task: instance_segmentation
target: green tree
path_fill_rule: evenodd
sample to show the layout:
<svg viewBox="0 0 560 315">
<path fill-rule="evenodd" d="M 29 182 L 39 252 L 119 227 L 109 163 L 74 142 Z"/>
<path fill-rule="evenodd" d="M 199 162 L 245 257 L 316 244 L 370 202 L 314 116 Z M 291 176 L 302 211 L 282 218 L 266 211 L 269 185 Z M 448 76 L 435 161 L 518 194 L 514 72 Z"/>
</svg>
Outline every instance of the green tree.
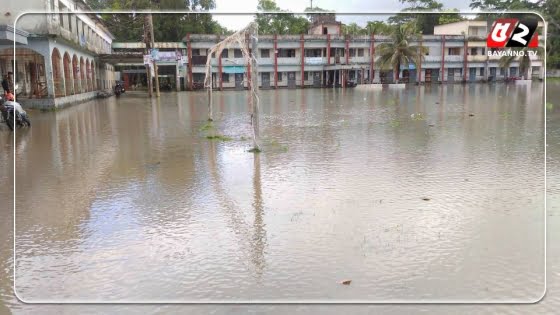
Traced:
<svg viewBox="0 0 560 315">
<path fill-rule="evenodd" d="M 393 28 L 392 26 L 382 21 L 369 21 L 366 26 L 365 29 L 368 35 L 369 34 L 388 35 L 392 32 Z"/>
<path fill-rule="evenodd" d="M 164 13 L 160 14 L 153 14 L 154 32 L 155 41 L 180 41 L 184 37 L 186 33 L 228 33 L 229 31 L 221 26 L 208 14 L 182 13 Z M 215 8 L 215 0 L 89 0 L 88 3 L 93 9 L 100 10 L 124 10 L 139 11 L 149 9 L 155 9 L 165 11 L 203 11 Z M 116 36 L 118 41 L 142 41 L 144 32 L 144 16 L 141 14 L 117 14 L 105 13 L 100 15 L 111 32 Z"/>
<path fill-rule="evenodd" d="M 389 23 L 395 25 L 401 25 L 407 23 L 414 23 L 416 28 L 421 31 L 422 34 L 433 34 L 434 26 L 439 24 L 440 14 L 422 14 L 406 13 L 406 11 L 438 11 L 443 9 L 443 4 L 434 0 L 398 0 L 407 7 L 401 11 L 404 13 L 393 16 L 388 19 Z"/>
<path fill-rule="evenodd" d="M 366 33 L 366 31 L 365 29 L 360 27 L 357 23 L 349 23 L 351 24 L 343 25 L 342 26 L 342 33 L 344 34 L 356 36 L 354 35 L 361 35 Z"/>
<path fill-rule="evenodd" d="M 519 57 L 519 71 L 522 76 L 526 79 L 529 79 L 528 75 L 530 74 L 528 72 L 532 65 L 532 62 L 530 57 L 529 54 L 530 51 L 534 51 L 537 55 L 542 55 L 545 51 L 541 48 L 530 48 L 526 47 L 521 50 L 525 53 L 524 54 L 523 56 Z"/>
<path fill-rule="evenodd" d="M 438 21 L 438 25 L 445 24 L 462 21 L 465 20 L 458 12 L 460 11 L 457 9 L 452 9 L 450 10 L 443 10 L 439 17 Z"/>
<path fill-rule="evenodd" d="M 511 65 L 516 59 L 517 57 L 512 55 L 512 56 L 505 55 L 500 58 L 499 63 L 500 68 L 504 69 L 505 71 L 505 76 L 506 78 L 509 77 L 509 69 Z"/>
<path fill-rule="evenodd" d="M 422 46 L 411 46 L 409 42 L 419 38 L 420 34 L 416 29 L 414 23 L 408 23 L 403 25 L 395 26 L 391 35 L 391 42 L 388 42 L 380 44 L 377 49 L 380 55 L 379 63 L 382 69 L 393 69 L 395 80 L 398 84 L 399 78 L 399 74 L 401 65 L 408 65 L 412 63 L 417 66 L 422 62 L 424 54 L 427 50 L 427 48 Z"/>
<path fill-rule="evenodd" d="M 261 12 L 270 12 L 268 13 L 257 13 L 255 19 L 259 28 L 259 34 L 302 34 L 306 33 L 309 26 L 309 20 L 302 16 L 296 16 L 288 11 L 283 10 L 279 8 L 274 0 L 259 0 L 257 10 Z M 273 13 L 278 12 L 280 13 Z"/>
</svg>

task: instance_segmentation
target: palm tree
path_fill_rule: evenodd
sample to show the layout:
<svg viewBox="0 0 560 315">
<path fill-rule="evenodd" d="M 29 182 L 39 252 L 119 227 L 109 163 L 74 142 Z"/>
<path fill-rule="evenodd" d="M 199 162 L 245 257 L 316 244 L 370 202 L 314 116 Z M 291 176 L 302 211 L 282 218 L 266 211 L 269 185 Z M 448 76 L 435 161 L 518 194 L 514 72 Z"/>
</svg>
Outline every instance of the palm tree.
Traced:
<svg viewBox="0 0 560 315">
<path fill-rule="evenodd" d="M 541 47 L 536 48 L 532 49 L 527 47 L 522 50 L 524 52 L 523 56 L 519 57 L 519 68 L 520 74 L 523 74 L 524 79 L 528 79 L 529 74 L 528 72 L 531 67 L 532 63 L 531 59 L 529 55 L 529 51 L 536 51 L 534 52 L 538 55 L 542 55 L 544 53 L 544 49 Z"/>
<path fill-rule="evenodd" d="M 499 61 L 499 66 L 504 69 L 505 69 L 505 78 L 509 77 L 509 69 L 511 65 L 516 59 L 517 57 L 514 55 L 505 55 L 501 57 Z"/>
<path fill-rule="evenodd" d="M 383 43 L 379 45 L 377 49 L 380 54 L 379 62 L 382 68 L 391 68 L 394 72 L 395 83 L 398 83 L 399 79 L 399 73 L 401 65 L 408 65 L 412 63 L 417 66 L 418 64 L 422 62 L 424 54 L 427 50 L 427 48 L 422 46 L 411 46 L 410 41 L 417 39 L 420 35 L 413 24 L 404 24 L 396 26 L 390 36 L 392 41 L 388 43 Z"/>
<path fill-rule="evenodd" d="M 542 47 L 534 48 L 530 48 L 526 47 L 519 51 L 524 52 L 519 57 L 514 55 L 501 57 L 499 61 L 499 66 L 507 71 L 505 73 L 506 79 L 509 75 L 509 69 L 511 65 L 515 60 L 519 61 L 519 74 L 522 75 L 526 80 L 528 75 L 528 70 L 530 69 L 532 62 L 529 55 L 529 51 L 534 51 L 538 54 L 542 54 L 544 52 Z"/>
</svg>

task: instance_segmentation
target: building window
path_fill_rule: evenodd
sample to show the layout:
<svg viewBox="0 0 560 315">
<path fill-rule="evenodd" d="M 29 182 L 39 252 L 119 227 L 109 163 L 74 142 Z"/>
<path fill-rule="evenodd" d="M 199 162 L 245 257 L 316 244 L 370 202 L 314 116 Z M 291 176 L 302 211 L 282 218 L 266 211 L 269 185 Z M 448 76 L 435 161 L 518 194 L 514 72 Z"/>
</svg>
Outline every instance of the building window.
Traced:
<svg viewBox="0 0 560 315">
<path fill-rule="evenodd" d="M 278 81 L 281 82 L 282 80 L 282 72 L 278 72 L 277 74 L 278 78 Z"/>
<path fill-rule="evenodd" d="M 227 73 L 222 73 L 222 82 L 227 82 L 225 83 L 229 82 L 229 74 Z"/>
<path fill-rule="evenodd" d="M 224 49 L 223 51 L 222 49 L 221 57 L 224 58 L 228 58 L 229 54 L 229 49 Z"/>
<path fill-rule="evenodd" d="M 481 55 L 485 55 L 485 49 L 483 46 L 481 49 Z"/>
<path fill-rule="evenodd" d="M 358 52 L 358 57 L 363 57 L 364 55 L 364 50 L 363 48 L 359 48 L 357 52 Z"/>
<path fill-rule="evenodd" d="M 285 57 L 289 58 L 296 57 L 295 50 L 296 49 L 279 49 L 278 56 L 279 57 Z"/>
<path fill-rule="evenodd" d="M 322 50 L 320 49 L 305 49 L 305 56 L 308 57 L 321 57 L 321 54 Z"/>
<path fill-rule="evenodd" d="M 505 73 L 504 68 L 500 68 L 500 74 L 502 77 Z"/>
<path fill-rule="evenodd" d="M 484 75 L 484 67 L 480 67 L 479 71 L 479 75 L 482 76 Z"/>
<path fill-rule="evenodd" d="M 63 3 L 59 1 L 58 4 L 58 9 L 60 13 L 59 12 L 60 25 L 62 29 L 64 26 L 64 15 L 62 14 L 64 6 L 64 4 Z"/>
<path fill-rule="evenodd" d="M 200 56 L 200 49 L 192 49 L 192 56 Z"/>
<path fill-rule="evenodd" d="M 261 58 L 270 58 L 270 50 L 268 49 L 261 49 Z"/>
<path fill-rule="evenodd" d="M 68 18 L 68 25 L 69 23 L 68 28 L 71 33 L 72 31 L 72 21 L 73 15 L 70 15 L 69 13 Z"/>
<path fill-rule="evenodd" d="M 307 81 L 309 76 L 309 72 L 307 71 L 305 71 L 304 74 L 304 81 Z"/>
<path fill-rule="evenodd" d="M 452 47 L 454 48 L 448 48 L 448 55 L 460 55 L 460 48 L 456 47 Z"/>
<path fill-rule="evenodd" d="M 242 58 L 243 56 L 241 49 L 234 49 L 234 58 Z"/>
<path fill-rule="evenodd" d="M 351 57 L 355 57 L 356 55 L 356 50 L 354 48 L 350 48 L 349 51 L 349 56 Z"/>
<path fill-rule="evenodd" d="M 471 55 L 477 55 L 477 48 L 471 48 L 470 56 Z"/>
</svg>

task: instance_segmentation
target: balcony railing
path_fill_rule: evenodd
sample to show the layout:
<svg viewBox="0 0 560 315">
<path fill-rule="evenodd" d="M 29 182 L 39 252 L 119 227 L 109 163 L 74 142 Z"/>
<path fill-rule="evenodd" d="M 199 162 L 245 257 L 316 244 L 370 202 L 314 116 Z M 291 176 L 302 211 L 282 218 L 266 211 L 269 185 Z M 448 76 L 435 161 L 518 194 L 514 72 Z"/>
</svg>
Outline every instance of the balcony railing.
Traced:
<svg viewBox="0 0 560 315">
<path fill-rule="evenodd" d="M 464 57 L 461 55 L 446 55 L 444 61 L 447 62 L 460 62 L 464 61 Z"/>
<path fill-rule="evenodd" d="M 427 55 L 429 56 L 424 56 L 424 62 L 441 62 L 441 56 Z"/>
<path fill-rule="evenodd" d="M 467 61 L 472 62 L 483 62 L 487 60 L 487 56 L 485 55 L 468 55 L 467 57 Z"/>
</svg>

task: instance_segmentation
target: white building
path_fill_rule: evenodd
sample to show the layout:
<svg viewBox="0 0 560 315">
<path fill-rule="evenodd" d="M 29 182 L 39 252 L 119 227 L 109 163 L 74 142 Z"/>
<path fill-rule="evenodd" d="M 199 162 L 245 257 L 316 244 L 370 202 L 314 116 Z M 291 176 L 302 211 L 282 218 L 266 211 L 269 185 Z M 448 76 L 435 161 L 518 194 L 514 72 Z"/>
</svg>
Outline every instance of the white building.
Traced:
<svg viewBox="0 0 560 315">
<path fill-rule="evenodd" d="M 4 7 L 0 17 L 0 75 L 9 74 L 20 89 L 17 94 L 18 101 L 27 107 L 59 107 L 73 102 L 82 101 L 95 97 L 98 90 L 109 89 L 114 85 L 114 73 L 112 65 L 99 62 L 97 55 L 111 53 L 111 45 L 114 38 L 96 15 L 78 13 L 91 10 L 83 0 L 22 0 L 20 1 L 11 1 L 9 5 Z M 42 11 L 55 13 L 25 14 L 18 19 L 14 30 L 13 25 L 19 15 L 26 11 Z M 13 56 L 14 32 L 16 48 L 15 69 Z"/>
<path fill-rule="evenodd" d="M 448 24 L 440 25 L 434 27 L 434 34 L 444 37 L 449 35 L 460 36 L 464 36 L 464 47 L 453 50 L 450 48 L 447 52 L 448 55 L 459 55 L 463 54 L 468 68 L 467 80 L 489 79 L 492 80 L 503 78 L 506 74 L 505 70 L 499 66 L 500 56 L 488 56 L 489 47 L 487 48 L 486 38 L 492 26 L 491 22 L 471 20 L 467 20 Z M 544 74 L 544 61 L 543 56 L 530 56 L 531 60 L 531 66 L 528 71 L 528 77 L 534 77 L 543 78 Z M 517 58 L 511 64 L 508 73 L 511 76 L 522 76 L 523 74 L 519 73 L 519 62 Z M 539 43 L 544 47 L 543 23 L 539 21 L 537 31 L 539 35 Z"/>
</svg>

